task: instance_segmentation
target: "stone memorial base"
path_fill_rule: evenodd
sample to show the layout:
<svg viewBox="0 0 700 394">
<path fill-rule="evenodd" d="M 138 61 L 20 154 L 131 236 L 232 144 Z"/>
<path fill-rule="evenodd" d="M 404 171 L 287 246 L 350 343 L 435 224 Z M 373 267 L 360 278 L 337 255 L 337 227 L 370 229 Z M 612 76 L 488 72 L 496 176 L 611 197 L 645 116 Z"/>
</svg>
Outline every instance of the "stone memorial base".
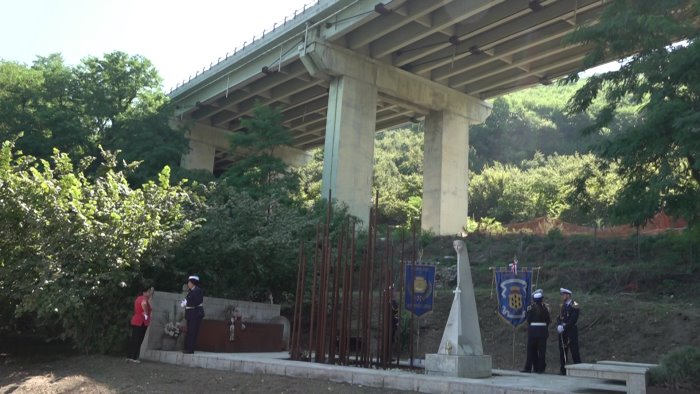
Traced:
<svg viewBox="0 0 700 394">
<path fill-rule="evenodd" d="M 429 375 L 448 376 L 468 378 L 482 378 L 491 377 L 492 373 L 492 360 L 490 355 L 458 355 L 436 354 L 426 354 L 425 365 L 425 372 Z"/>
</svg>

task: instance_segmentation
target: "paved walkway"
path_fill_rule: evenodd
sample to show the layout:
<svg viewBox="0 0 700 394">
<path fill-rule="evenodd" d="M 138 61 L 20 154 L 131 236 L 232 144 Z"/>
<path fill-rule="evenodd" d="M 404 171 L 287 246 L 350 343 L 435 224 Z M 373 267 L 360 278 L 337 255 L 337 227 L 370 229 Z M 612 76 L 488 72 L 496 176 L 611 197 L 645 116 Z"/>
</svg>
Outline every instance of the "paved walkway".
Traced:
<svg viewBox="0 0 700 394">
<path fill-rule="evenodd" d="M 228 370 L 243 373 L 279 375 L 300 378 L 307 378 L 389 389 L 433 393 L 472 393 L 476 394 L 509 393 L 589 393 L 626 392 L 625 386 L 613 384 L 602 380 L 551 375 L 528 374 L 503 370 L 494 370 L 494 377 L 483 379 L 454 378 L 431 376 L 420 373 L 413 373 L 402 370 L 380 370 L 302 362 L 288 360 L 288 353 L 220 353 L 198 352 L 194 354 L 184 354 L 174 351 L 147 350 L 142 359 L 172 364 L 221 370 Z"/>
</svg>

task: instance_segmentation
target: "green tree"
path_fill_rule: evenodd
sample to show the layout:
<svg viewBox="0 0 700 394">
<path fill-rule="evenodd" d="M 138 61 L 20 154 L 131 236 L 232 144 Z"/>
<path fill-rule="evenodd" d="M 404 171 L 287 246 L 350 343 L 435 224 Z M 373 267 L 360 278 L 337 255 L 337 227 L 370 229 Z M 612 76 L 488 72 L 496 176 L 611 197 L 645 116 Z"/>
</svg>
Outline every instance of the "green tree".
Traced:
<svg viewBox="0 0 700 394">
<path fill-rule="evenodd" d="M 164 269 L 164 261 L 172 247 L 197 225 L 191 214 L 200 199 L 180 185 L 171 186 L 167 166 L 158 176 L 158 181 L 150 181 L 135 189 L 128 184 L 125 173 L 112 167 L 117 158 L 105 152 L 104 166 L 92 180 L 83 171 L 93 159 L 82 159 L 76 168 L 67 155 L 56 151 L 50 160 L 41 160 L 15 152 L 12 142 L 4 142 L 0 151 L 0 291 L 6 295 L 2 301 L 17 317 L 32 316 L 37 327 L 59 328 L 60 337 L 71 338 L 81 351 L 106 351 L 123 346 L 125 338 L 125 323 L 130 312 L 129 306 L 139 280 L 155 271 Z"/>
<path fill-rule="evenodd" d="M 616 170 L 602 164 L 597 157 L 583 164 L 575 178 L 566 185 L 567 189 L 565 200 L 571 208 L 565 212 L 563 219 L 577 223 L 594 225 L 596 229 L 611 221 L 612 209 L 616 203 L 616 199 L 620 189 L 621 183 Z"/>
<path fill-rule="evenodd" d="M 486 166 L 481 173 L 472 175 L 469 182 L 469 214 L 477 219 L 489 217 L 503 223 L 525 220 L 534 217 L 531 200 L 524 179 L 523 171 L 514 166 L 497 163 Z"/>
<path fill-rule="evenodd" d="M 570 38 L 570 42 L 594 44 L 594 49 L 587 56 L 583 66 L 585 68 L 612 58 L 620 59 L 635 53 L 623 61 L 619 69 L 589 77 L 568 104 L 572 113 L 589 110 L 600 96 L 604 99 L 604 105 L 596 114 L 594 123 L 586 132 L 609 131 L 609 137 L 599 146 L 598 155 L 608 163 L 614 163 L 623 182 L 613 212 L 616 220 L 640 225 L 662 209 L 673 215 L 685 217 L 694 225 L 700 218 L 700 140 L 697 133 L 700 122 L 700 71 L 697 66 L 700 62 L 700 1 L 696 0 L 613 0 L 605 10 L 599 23 L 577 29 Z M 608 129 L 626 100 L 638 106 L 639 122 L 617 130 Z M 569 81 L 578 81 L 578 75 L 571 75 Z M 678 44 L 670 44 L 684 39 Z"/>
<path fill-rule="evenodd" d="M 581 223 L 591 223 L 597 219 L 609 220 L 609 209 L 613 202 L 620 183 L 616 174 L 612 171 L 602 172 L 594 166 L 597 162 L 595 155 L 555 155 L 547 157 L 538 153 L 533 159 L 522 162 L 520 166 L 508 165 L 497 162 L 492 165 L 488 165 L 479 173 L 472 175 L 469 186 L 469 213 L 475 219 L 489 217 L 503 223 L 523 221 L 542 216 L 546 216 Z M 588 173 L 592 169 L 596 169 L 595 177 L 580 178 L 580 173 Z"/>
<path fill-rule="evenodd" d="M 414 127 L 382 131 L 377 135 L 375 143 L 375 161 L 373 181 L 373 188 L 375 192 L 379 191 L 380 211 L 380 222 L 394 224 L 409 224 L 415 218 L 421 216 L 423 181 L 423 130 L 415 125 Z"/>
<path fill-rule="evenodd" d="M 172 128 L 169 122 L 173 109 L 161 87 L 161 79 L 152 63 L 142 56 L 130 56 L 122 52 L 106 53 L 103 58 L 87 57 L 75 70 L 76 79 L 80 87 L 78 97 L 84 108 L 91 130 L 96 131 L 99 144 L 112 151 L 121 151 L 123 159 L 127 161 L 139 161 L 140 164 L 129 177 L 133 184 L 140 184 L 155 177 L 165 165 L 178 169 L 182 154 L 189 148 L 182 129 Z"/>
<path fill-rule="evenodd" d="M 245 192 L 255 199 L 263 198 L 291 203 L 293 195 L 297 192 L 299 183 L 296 172 L 290 170 L 286 164 L 274 154 L 279 153 L 281 147 L 290 146 L 293 142 L 290 132 L 282 125 L 283 117 L 279 109 L 267 106 L 257 105 L 251 118 L 242 120 L 243 132 L 234 133 L 230 138 L 231 150 L 240 157 L 226 172 L 223 177 L 228 184 L 238 191 Z"/>
<path fill-rule="evenodd" d="M 47 158 L 51 156 L 54 147 L 77 157 L 94 151 L 94 141 L 90 139 L 90 134 L 82 124 L 83 116 L 79 106 L 74 99 L 75 79 L 71 69 L 65 65 L 60 55 L 53 55 L 46 57 L 39 57 L 31 68 L 17 63 L 0 61 L 0 140 L 15 140 L 20 133 L 24 133 L 24 137 L 17 141 L 17 147 L 27 153 L 38 157 Z"/>
<path fill-rule="evenodd" d="M 310 218 L 305 210 L 299 210 L 267 197 L 252 198 L 248 193 L 235 190 L 225 184 L 211 186 L 207 194 L 206 207 L 199 214 L 204 220 L 202 227 L 193 232 L 173 250 L 173 257 L 169 261 L 170 271 L 162 273 L 162 282 L 177 283 L 177 278 L 188 272 L 197 272 L 207 285 L 207 294 L 236 299 L 255 299 L 269 289 L 277 296 L 294 291 L 299 241 L 308 236 Z M 275 214 L 267 215 L 270 208 Z"/>
<path fill-rule="evenodd" d="M 299 192 L 296 199 L 306 207 L 310 208 L 317 201 L 321 200 L 322 175 L 324 158 L 323 153 L 323 149 L 319 148 L 312 151 L 311 159 L 306 165 L 293 169 L 299 180 Z"/>
<path fill-rule="evenodd" d="M 0 140 L 16 140 L 17 148 L 35 157 L 49 159 L 55 147 L 71 156 L 75 165 L 84 156 L 99 156 L 99 146 L 112 151 L 122 150 L 124 159 L 141 161 L 142 165 L 129 175 L 131 182 L 138 185 L 149 179 L 154 179 L 165 164 L 176 167 L 187 146 L 183 130 L 175 130 L 168 126 L 168 118 L 172 113 L 167 98 L 160 88 L 161 81 L 153 65 L 144 57 L 130 56 L 122 52 L 112 52 L 102 58 L 88 57 L 75 67 L 67 66 L 59 54 L 38 58 L 31 67 L 12 62 L 0 61 Z M 88 172 L 97 168 L 96 161 Z M 16 138 L 22 132 L 23 138 Z"/>
</svg>

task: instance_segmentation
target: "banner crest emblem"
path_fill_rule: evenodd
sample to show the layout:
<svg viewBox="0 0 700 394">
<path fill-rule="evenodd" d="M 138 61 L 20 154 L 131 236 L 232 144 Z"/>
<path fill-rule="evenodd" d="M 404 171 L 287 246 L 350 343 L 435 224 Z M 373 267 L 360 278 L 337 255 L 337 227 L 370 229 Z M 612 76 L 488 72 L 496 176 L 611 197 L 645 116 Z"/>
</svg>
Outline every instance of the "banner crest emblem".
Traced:
<svg viewBox="0 0 700 394">
<path fill-rule="evenodd" d="M 435 284 L 435 265 L 427 265 L 419 264 L 414 265 L 406 264 L 404 273 L 405 275 L 405 309 L 412 312 L 418 317 L 433 310 L 433 292 Z"/>
</svg>

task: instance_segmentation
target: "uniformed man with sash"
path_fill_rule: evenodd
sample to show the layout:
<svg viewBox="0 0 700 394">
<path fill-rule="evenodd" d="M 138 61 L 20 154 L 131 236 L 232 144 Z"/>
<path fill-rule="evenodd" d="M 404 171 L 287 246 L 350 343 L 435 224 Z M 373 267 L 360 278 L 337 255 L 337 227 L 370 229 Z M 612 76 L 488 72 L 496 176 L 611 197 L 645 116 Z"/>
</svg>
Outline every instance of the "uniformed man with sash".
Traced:
<svg viewBox="0 0 700 394">
<path fill-rule="evenodd" d="M 560 375 L 566 375 L 565 366 L 567 362 L 567 351 L 570 351 L 573 363 L 576 364 L 581 363 L 579 348 L 577 323 L 579 316 L 579 304 L 572 299 L 572 292 L 564 288 L 560 288 L 562 304 L 560 314 L 557 319 L 558 324 L 557 329 L 559 336 L 560 368 Z"/>
<path fill-rule="evenodd" d="M 543 302 L 543 291 L 540 288 L 533 293 L 534 302 L 527 307 L 526 314 L 528 325 L 527 356 L 525 368 L 520 372 L 531 373 L 534 366 L 534 372 L 541 373 L 545 372 L 546 362 L 546 344 L 548 336 L 548 327 L 551 322 L 550 313 L 548 305 Z"/>
</svg>

